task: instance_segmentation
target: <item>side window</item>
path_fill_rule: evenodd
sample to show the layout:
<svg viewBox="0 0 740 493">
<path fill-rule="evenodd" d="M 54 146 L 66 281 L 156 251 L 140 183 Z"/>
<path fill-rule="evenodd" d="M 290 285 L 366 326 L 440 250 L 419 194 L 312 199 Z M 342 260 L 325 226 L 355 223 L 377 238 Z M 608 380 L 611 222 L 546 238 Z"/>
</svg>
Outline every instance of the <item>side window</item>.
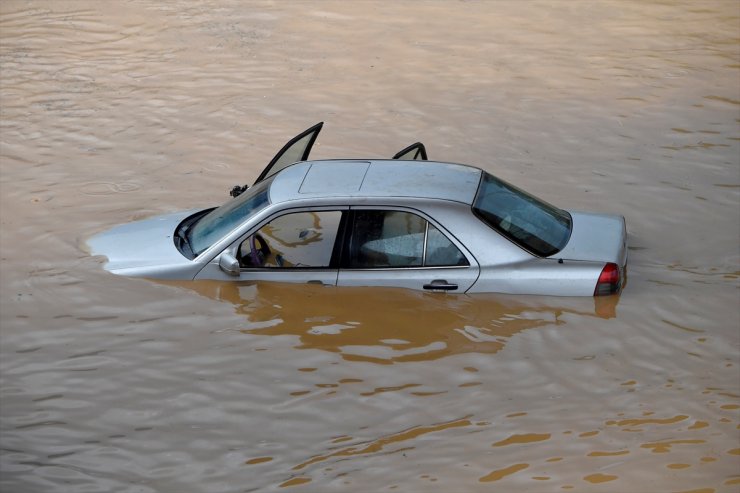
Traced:
<svg viewBox="0 0 740 493">
<path fill-rule="evenodd" d="M 378 211 L 360 210 L 355 212 L 354 219 L 354 225 L 350 241 L 349 262 L 351 268 L 401 267 L 421 266 L 423 259 L 423 251 L 425 220 L 413 214 L 397 211 Z"/>
<path fill-rule="evenodd" d="M 427 235 L 427 244 L 425 260 L 424 266 L 465 266 L 470 264 L 462 253 L 450 240 L 433 225 L 429 224 Z"/>
<path fill-rule="evenodd" d="M 245 240 L 239 247 L 238 256 L 241 268 L 316 268 L 329 268 L 342 214 L 342 211 L 312 211 L 286 214 L 276 218 Z"/>
<path fill-rule="evenodd" d="M 419 216 L 407 212 L 395 211 L 357 210 L 354 215 L 354 222 L 349 245 L 348 260 L 348 268 L 385 268 L 469 265 L 464 255 L 435 227 Z"/>
</svg>

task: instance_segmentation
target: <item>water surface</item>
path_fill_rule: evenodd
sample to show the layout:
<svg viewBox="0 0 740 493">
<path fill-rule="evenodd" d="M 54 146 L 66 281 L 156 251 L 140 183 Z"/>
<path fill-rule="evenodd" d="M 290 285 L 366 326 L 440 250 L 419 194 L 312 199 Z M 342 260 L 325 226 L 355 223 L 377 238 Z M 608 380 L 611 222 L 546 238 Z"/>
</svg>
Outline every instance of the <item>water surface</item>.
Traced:
<svg viewBox="0 0 740 493">
<path fill-rule="evenodd" d="M 738 293 L 740 226 L 740 6 L 735 1 L 469 2 L 371 2 L 9 1 L 0 6 L 0 486 L 6 491 L 479 491 L 734 492 L 740 487 L 740 321 Z M 171 211 L 220 204 L 233 185 L 252 182 L 275 152 L 293 135 L 319 121 L 327 121 L 313 157 L 387 157 L 420 139 L 434 159 L 474 164 L 563 208 L 624 214 L 630 234 L 629 283 L 622 297 L 603 300 L 492 295 L 457 296 L 394 290 L 235 283 L 162 283 L 112 276 L 86 251 L 85 239 L 116 224 Z"/>
</svg>

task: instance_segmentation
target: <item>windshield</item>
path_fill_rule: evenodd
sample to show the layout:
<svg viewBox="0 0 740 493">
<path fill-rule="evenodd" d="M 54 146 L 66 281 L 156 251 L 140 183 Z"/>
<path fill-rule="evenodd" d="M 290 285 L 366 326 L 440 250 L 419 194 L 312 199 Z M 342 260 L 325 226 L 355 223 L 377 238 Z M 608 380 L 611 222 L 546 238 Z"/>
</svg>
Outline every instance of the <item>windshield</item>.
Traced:
<svg viewBox="0 0 740 493">
<path fill-rule="evenodd" d="M 192 251 L 196 257 L 256 212 L 269 205 L 268 190 L 272 180 L 265 180 L 244 192 L 236 198 L 215 209 L 196 222 L 187 233 L 188 238 Z"/>
<path fill-rule="evenodd" d="M 567 212 L 557 208 L 489 174 L 484 172 L 473 206 L 474 213 L 490 226 L 526 250 L 542 257 L 550 256 L 561 250 L 569 240 L 571 229 L 571 217 Z"/>
</svg>

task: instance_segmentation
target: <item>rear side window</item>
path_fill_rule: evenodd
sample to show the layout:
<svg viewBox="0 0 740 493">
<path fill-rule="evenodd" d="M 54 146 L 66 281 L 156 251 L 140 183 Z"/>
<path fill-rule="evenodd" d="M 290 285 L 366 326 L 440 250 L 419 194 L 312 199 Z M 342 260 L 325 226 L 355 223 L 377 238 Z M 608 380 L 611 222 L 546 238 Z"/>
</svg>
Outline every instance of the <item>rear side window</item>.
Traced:
<svg viewBox="0 0 740 493">
<path fill-rule="evenodd" d="M 547 257 L 559 252 L 566 244 L 570 236 L 572 220 L 569 214 L 487 173 L 483 174 L 473 205 L 473 211 L 482 220 L 491 227 L 526 250 L 538 256 Z"/>
<path fill-rule="evenodd" d="M 466 266 L 470 264 L 460 250 L 437 228 L 418 215 L 403 211 L 381 210 L 356 210 L 354 215 L 347 262 L 349 268 L 392 268 L 415 267 Z"/>
<path fill-rule="evenodd" d="M 453 243 L 432 224 L 427 223 L 428 225 L 424 266 L 464 266 L 469 264 L 462 253 Z"/>
</svg>

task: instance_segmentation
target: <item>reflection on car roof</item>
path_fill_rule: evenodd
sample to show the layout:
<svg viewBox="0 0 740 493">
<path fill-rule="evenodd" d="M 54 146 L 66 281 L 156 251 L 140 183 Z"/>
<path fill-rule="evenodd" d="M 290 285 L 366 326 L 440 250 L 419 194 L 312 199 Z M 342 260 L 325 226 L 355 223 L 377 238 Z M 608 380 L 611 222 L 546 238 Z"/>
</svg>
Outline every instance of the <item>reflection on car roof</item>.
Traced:
<svg viewBox="0 0 740 493">
<path fill-rule="evenodd" d="M 277 174 L 270 188 L 270 199 L 274 203 L 310 197 L 348 196 L 353 197 L 411 197 L 448 200 L 472 205 L 480 179 L 481 170 L 470 166 L 456 164 L 421 161 L 375 160 L 328 160 L 300 162 L 284 169 Z"/>
</svg>

